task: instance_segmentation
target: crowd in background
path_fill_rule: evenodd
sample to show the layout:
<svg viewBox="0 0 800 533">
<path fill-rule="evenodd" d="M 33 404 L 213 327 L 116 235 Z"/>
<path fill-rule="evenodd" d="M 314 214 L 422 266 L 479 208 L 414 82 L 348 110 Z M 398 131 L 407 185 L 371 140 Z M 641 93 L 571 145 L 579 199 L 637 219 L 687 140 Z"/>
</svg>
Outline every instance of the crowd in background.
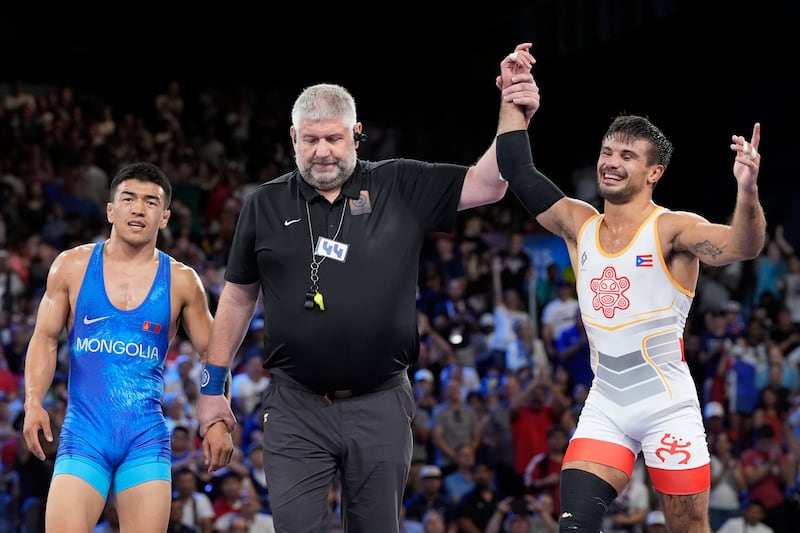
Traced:
<svg viewBox="0 0 800 533">
<path fill-rule="evenodd" d="M 407 531 L 448 532 L 557 531 L 559 468 L 592 379 L 588 344 L 575 297 L 573 272 L 554 264 L 537 270 L 525 239 L 542 231 L 510 197 L 497 204 L 462 212 L 456 233 L 431 235 L 422 254 L 417 298 L 421 356 L 409 371 L 419 407 L 413 423 L 415 447 L 403 510 Z M 153 97 L 152 111 L 142 115 L 117 108 L 97 95 L 78 93 L 68 85 L 33 92 L 14 80 L 0 103 L 0 449 L 0 532 L 42 532 L 43 512 L 57 444 L 56 440 L 45 463 L 30 455 L 21 436 L 25 354 L 50 264 L 59 252 L 78 244 L 104 239 L 110 230 L 104 215 L 110 180 L 119 166 L 144 159 L 162 166 L 174 186 L 170 222 L 159 238 L 159 248 L 199 271 L 213 312 L 220 293 L 230 242 L 242 201 L 253 187 L 294 168 L 282 96 L 242 90 L 184 95 L 177 80 Z M 767 246 L 759 259 L 703 270 L 684 338 L 685 359 L 695 377 L 712 456 L 711 521 L 715 532 L 727 519 L 749 515 L 783 533 L 800 514 L 800 255 L 779 224 L 772 224 Z M 165 371 L 164 409 L 173 439 L 174 531 L 182 523 L 192 531 L 268 531 L 269 497 L 262 468 L 260 398 L 270 376 L 261 366 L 263 335 L 270 318 L 258 312 L 233 363 L 232 403 L 239 422 L 235 434 L 236 454 L 231 465 L 213 476 L 204 471 L 194 410 L 199 388 L 199 357 L 180 330 L 171 347 Z M 645 469 L 639 464 L 633 479 L 608 512 L 605 533 L 656 531 L 658 506 Z M 67 403 L 68 356 L 64 342 L 46 404 L 57 427 Z M 391 130 L 383 130 L 368 148 L 376 157 L 399 156 Z M 112 496 L 97 532 L 116 531 Z M 329 491 L 333 522 L 339 516 L 336 486 Z"/>
</svg>

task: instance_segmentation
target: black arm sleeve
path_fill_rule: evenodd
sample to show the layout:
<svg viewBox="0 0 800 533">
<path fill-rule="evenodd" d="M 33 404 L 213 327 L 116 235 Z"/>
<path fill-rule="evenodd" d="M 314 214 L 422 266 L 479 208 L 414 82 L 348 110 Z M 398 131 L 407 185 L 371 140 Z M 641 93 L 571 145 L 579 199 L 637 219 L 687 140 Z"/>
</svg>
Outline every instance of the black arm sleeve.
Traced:
<svg viewBox="0 0 800 533">
<path fill-rule="evenodd" d="M 535 168 L 533 163 L 528 135 L 526 130 L 516 130 L 498 136 L 496 142 L 497 161 L 501 176 L 508 182 L 511 190 L 528 212 L 534 217 L 548 209 L 565 195 L 551 180 Z"/>
</svg>

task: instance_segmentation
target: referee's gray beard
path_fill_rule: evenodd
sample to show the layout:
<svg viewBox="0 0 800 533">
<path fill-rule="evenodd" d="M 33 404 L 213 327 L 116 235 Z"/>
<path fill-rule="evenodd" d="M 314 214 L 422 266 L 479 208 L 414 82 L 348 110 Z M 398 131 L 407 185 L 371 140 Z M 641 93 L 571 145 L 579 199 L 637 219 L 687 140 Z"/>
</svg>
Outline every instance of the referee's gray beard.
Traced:
<svg viewBox="0 0 800 533">
<path fill-rule="evenodd" d="M 336 164 L 337 170 L 333 175 L 328 174 L 322 175 L 315 172 L 312 165 L 304 166 L 296 154 L 295 158 L 298 171 L 304 180 L 315 189 L 319 191 L 327 191 L 340 188 L 349 178 L 352 174 L 356 166 L 357 156 L 355 148 L 346 160 L 338 160 Z"/>
</svg>

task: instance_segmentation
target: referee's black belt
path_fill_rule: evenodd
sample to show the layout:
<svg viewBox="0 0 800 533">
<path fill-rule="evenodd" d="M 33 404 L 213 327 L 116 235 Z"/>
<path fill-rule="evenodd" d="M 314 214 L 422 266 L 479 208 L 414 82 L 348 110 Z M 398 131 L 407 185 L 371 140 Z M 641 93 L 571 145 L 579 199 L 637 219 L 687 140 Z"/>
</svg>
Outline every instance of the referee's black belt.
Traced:
<svg viewBox="0 0 800 533">
<path fill-rule="evenodd" d="M 320 392 L 312 389 L 287 376 L 280 374 L 272 374 L 271 378 L 271 382 L 277 385 L 298 390 L 312 394 L 317 394 L 323 396 L 330 405 L 336 400 L 346 399 L 391 389 L 409 381 L 405 372 L 400 372 L 377 386 L 369 388 L 332 390 L 325 392 Z"/>
</svg>

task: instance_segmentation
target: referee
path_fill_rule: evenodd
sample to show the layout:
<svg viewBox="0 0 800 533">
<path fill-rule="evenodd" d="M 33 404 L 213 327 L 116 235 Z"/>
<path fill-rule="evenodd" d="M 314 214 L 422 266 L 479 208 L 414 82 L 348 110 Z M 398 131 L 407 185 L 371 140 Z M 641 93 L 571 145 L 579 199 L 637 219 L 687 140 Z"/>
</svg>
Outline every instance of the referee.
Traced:
<svg viewBox="0 0 800 533">
<path fill-rule="evenodd" d="M 232 432 L 235 421 L 223 392 L 232 358 L 241 343 L 262 290 L 266 325 L 264 365 L 273 377 L 263 396 L 264 465 L 276 530 L 297 533 L 329 531 L 328 490 L 336 475 L 341 478 L 342 518 L 346 532 L 399 532 L 399 516 L 412 453 L 411 423 L 416 405 L 406 371 L 418 356 L 415 298 L 420 249 L 428 232 L 453 230 L 457 211 L 502 199 L 507 186 L 499 177 L 494 142 L 473 167 L 399 159 L 371 162 L 357 159 L 357 145 L 364 140 L 353 97 L 341 85 L 321 84 L 305 88 L 294 103 L 290 131 L 298 169 L 260 186 L 245 200 L 236 228 L 210 341 L 198 409 L 202 435 L 215 423 L 224 422 Z M 506 95 L 532 115 L 538 107 L 538 90 L 529 71 L 533 61 L 527 42 L 500 63 Z M 207 456 L 211 471 L 228 463 L 229 456 Z M 503 133 L 503 116 L 497 131 Z"/>
</svg>

